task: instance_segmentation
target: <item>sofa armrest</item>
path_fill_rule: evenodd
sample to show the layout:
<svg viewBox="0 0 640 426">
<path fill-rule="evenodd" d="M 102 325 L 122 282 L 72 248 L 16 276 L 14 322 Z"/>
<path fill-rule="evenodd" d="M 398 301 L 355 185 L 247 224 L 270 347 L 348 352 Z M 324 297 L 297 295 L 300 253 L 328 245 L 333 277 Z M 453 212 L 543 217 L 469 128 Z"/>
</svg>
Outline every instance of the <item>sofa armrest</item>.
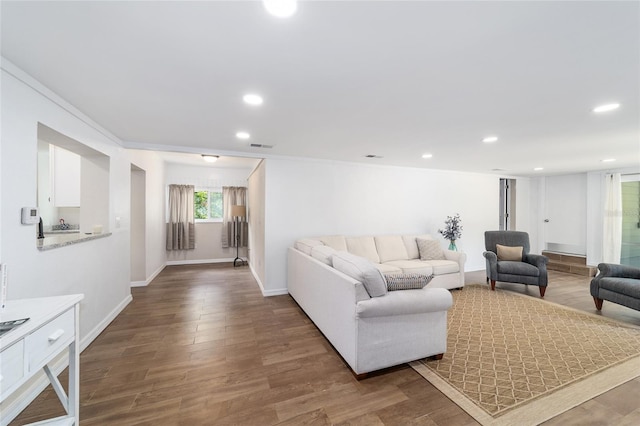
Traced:
<svg viewBox="0 0 640 426">
<path fill-rule="evenodd" d="M 359 318 L 366 318 L 407 315 L 432 312 L 445 311 L 449 309 L 452 305 L 452 297 L 448 290 L 441 288 L 425 288 L 414 290 L 402 290 L 390 292 L 384 296 L 361 301 L 356 304 L 356 316 Z"/>
<path fill-rule="evenodd" d="M 601 263 L 597 266 L 601 273 L 597 277 L 606 277 L 604 276 L 638 279 L 640 279 L 640 268 L 635 267 L 626 265 L 615 264 L 605 263 Z"/>
<path fill-rule="evenodd" d="M 466 253 L 448 250 L 444 250 L 443 252 L 446 259 L 457 262 L 458 264 L 460 276 L 460 287 L 463 287 L 465 283 L 465 265 L 467 257 Z"/>
<path fill-rule="evenodd" d="M 448 260 L 449 260 L 457 262 L 460 266 L 460 272 L 464 271 L 464 265 L 466 261 L 466 253 L 462 252 L 455 251 L 449 250 L 443 250 L 444 255 L 447 261 Z"/>
</svg>

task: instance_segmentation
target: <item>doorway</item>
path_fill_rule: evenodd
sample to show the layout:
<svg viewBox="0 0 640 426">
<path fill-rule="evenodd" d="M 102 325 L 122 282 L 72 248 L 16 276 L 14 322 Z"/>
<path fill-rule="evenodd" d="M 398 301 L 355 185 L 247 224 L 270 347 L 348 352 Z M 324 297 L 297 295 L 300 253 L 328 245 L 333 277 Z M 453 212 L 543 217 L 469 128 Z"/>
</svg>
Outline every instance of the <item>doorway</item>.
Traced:
<svg viewBox="0 0 640 426">
<path fill-rule="evenodd" d="M 500 204 L 499 211 L 499 230 L 516 230 L 516 180 L 512 179 L 500 178 L 500 195 L 499 200 Z"/>
</svg>

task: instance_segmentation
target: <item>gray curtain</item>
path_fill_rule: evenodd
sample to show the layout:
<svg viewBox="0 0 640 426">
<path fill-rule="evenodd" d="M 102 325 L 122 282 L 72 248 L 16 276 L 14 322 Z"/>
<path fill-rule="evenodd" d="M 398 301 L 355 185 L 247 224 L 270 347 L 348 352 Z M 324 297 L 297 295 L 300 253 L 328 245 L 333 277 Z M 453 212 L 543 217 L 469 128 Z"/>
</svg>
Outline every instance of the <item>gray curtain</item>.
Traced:
<svg viewBox="0 0 640 426">
<path fill-rule="evenodd" d="M 194 208 L 194 185 L 172 185 L 169 185 L 169 220 L 167 224 L 166 250 L 182 250 L 195 249 L 195 231 Z"/>
<path fill-rule="evenodd" d="M 236 222 L 232 216 L 231 211 L 231 206 L 236 205 L 241 205 L 246 206 L 246 197 L 247 187 L 222 187 L 223 207 L 223 230 L 221 240 L 223 248 L 236 247 L 236 229 L 239 237 L 239 247 L 247 247 L 248 243 L 248 228 L 247 217 L 241 218 Z"/>
</svg>

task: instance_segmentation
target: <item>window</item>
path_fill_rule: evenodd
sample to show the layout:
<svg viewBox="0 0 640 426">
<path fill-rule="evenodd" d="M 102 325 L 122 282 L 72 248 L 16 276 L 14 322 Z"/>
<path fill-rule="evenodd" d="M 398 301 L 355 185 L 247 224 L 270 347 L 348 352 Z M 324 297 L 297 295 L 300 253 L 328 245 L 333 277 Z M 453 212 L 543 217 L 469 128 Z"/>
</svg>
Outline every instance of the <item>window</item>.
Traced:
<svg viewBox="0 0 640 426">
<path fill-rule="evenodd" d="M 196 222 L 202 222 L 206 221 L 213 222 L 217 222 L 222 221 L 223 211 L 222 192 L 217 190 L 202 189 L 204 190 L 196 190 L 194 194 L 194 214 Z"/>
<path fill-rule="evenodd" d="M 621 258 L 620 263 L 626 265 L 640 267 L 640 175 L 637 174 L 621 175 L 622 221 Z"/>
</svg>

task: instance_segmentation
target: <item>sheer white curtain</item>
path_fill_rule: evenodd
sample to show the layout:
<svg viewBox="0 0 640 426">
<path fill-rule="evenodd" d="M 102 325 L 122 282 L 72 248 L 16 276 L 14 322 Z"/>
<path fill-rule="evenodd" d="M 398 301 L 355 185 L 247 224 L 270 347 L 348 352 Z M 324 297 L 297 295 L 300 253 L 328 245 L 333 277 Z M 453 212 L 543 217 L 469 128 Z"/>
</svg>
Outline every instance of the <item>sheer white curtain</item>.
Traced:
<svg viewBox="0 0 640 426">
<path fill-rule="evenodd" d="M 622 231 L 622 205 L 621 182 L 621 176 L 619 172 L 605 175 L 605 199 L 604 218 L 603 241 L 603 262 L 619 264 L 621 255 Z"/>
<path fill-rule="evenodd" d="M 169 185 L 169 220 L 167 224 L 166 250 L 180 250 L 195 249 L 195 231 L 194 208 L 194 185 L 172 185 Z"/>
<path fill-rule="evenodd" d="M 223 231 L 221 236 L 222 248 L 236 247 L 236 237 L 234 219 L 232 215 L 232 210 L 231 206 L 236 205 L 241 205 L 246 206 L 246 197 L 247 187 L 223 187 L 222 195 L 223 201 Z M 238 224 L 238 234 L 240 238 L 239 247 L 246 247 L 248 242 L 248 225 L 245 217 L 240 220 Z"/>
</svg>

